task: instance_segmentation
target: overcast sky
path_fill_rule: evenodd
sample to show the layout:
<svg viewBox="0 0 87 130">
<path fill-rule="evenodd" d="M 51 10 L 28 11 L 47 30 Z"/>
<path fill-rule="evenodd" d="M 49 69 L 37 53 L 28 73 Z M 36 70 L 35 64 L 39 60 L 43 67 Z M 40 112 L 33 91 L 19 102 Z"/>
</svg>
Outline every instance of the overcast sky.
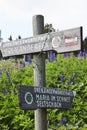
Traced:
<svg viewBox="0 0 87 130">
<path fill-rule="evenodd" d="M 45 20 L 44 22 L 50 24 L 52 24 L 54 28 L 60 30 L 64 30 L 81 26 L 83 26 L 83 37 L 85 38 L 87 35 L 87 0 L 0 0 L 0 28 L 2 32 L 2 36 L 5 42 L 7 40 L 10 35 L 12 35 L 13 39 L 16 39 L 20 34 L 22 38 L 30 37 L 33 36 L 32 27 L 32 17 L 35 15 L 39 14 L 43 15 Z"/>
</svg>

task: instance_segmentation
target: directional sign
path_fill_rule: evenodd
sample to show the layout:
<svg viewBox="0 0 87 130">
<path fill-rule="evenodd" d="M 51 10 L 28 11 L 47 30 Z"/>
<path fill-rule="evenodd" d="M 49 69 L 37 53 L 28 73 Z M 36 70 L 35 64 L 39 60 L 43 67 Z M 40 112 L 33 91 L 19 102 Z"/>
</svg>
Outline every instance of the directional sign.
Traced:
<svg viewBox="0 0 87 130">
<path fill-rule="evenodd" d="M 19 104 L 20 108 L 24 110 L 27 109 L 32 109 L 34 110 L 38 108 L 61 108 L 70 109 L 72 106 L 73 96 L 74 98 L 75 92 L 73 91 L 65 90 L 61 90 L 56 88 L 52 88 L 40 87 L 36 87 L 24 86 L 20 86 L 19 91 Z"/>
<path fill-rule="evenodd" d="M 35 36 L 33 37 L 22 39 L 17 40 L 13 41 L 5 42 L 2 43 L 1 50 L 3 57 L 13 56 L 17 55 L 28 54 L 37 53 L 43 51 L 47 51 L 52 50 L 57 52 L 58 53 L 68 52 L 72 51 L 81 50 L 82 36 L 82 27 L 78 27 L 78 28 L 71 29 L 63 31 L 57 32 L 53 32 L 40 35 Z"/>
</svg>

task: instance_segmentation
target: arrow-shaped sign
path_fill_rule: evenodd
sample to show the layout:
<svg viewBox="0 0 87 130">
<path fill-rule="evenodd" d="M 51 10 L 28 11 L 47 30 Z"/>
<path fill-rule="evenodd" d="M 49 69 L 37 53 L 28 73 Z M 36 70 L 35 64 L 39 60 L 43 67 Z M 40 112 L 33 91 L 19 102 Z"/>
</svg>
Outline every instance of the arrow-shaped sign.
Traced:
<svg viewBox="0 0 87 130">
<path fill-rule="evenodd" d="M 78 28 L 71 29 L 63 31 L 49 33 L 43 34 L 28 38 L 16 40 L 15 41 L 3 42 L 1 46 L 1 50 L 3 57 L 7 57 L 11 56 L 27 54 L 37 53 L 43 51 L 47 51 L 52 50 L 57 52 L 58 53 L 69 52 L 79 50 L 81 50 L 82 36 L 82 27 L 78 27 Z"/>
</svg>

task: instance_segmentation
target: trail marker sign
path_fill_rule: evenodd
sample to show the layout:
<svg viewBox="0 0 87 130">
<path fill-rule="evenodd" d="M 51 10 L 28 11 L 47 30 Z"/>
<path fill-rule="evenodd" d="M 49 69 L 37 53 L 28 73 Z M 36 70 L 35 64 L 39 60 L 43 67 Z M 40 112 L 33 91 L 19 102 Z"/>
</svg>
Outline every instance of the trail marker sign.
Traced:
<svg viewBox="0 0 87 130">
<path fill-rule="evenodd" d="M 82 27 L 78 27 L 78 28 L 71 29 L 57 32 L 54 32 L 43 34 L 38 35 L 33 37 L 22 39 L 6 42 L 2 42 L 1 50 L 3 57 L 15 56 L 17 55 L 30 54 L 39 52 L 43 51 L 47 51 L 52 50 L 57 52 L 58 53 L 69 52 L 74 51 L 81 50 L 82 36 Z"/>
<path fill-rule="evenodd" d="M 59 108 L 68 109 L 72 108 L 72 104 L 73 98 L 75 95 L 75 91 L 63 90 L 62 90 L 55 88 L 39 87 L 34 87 L 21 85 L 19 89 L 19 104 L 20 108 L 25 110 L 26 109 L 32 109 L 34 110 L 40 108 Z"/>
</svg>

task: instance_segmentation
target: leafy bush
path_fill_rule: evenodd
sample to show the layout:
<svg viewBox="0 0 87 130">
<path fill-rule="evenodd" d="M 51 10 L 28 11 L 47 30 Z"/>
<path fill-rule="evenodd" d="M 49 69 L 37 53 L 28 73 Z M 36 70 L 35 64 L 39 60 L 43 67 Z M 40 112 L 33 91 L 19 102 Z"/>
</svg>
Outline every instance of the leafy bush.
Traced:
<svg viewBox="0 0 87 130">
<path fill-rule="evenodd" d="M 87 110 L 87 104 L 86 100 L 87 96 L 87 73 L 86 75 L 87 69 L 87 59 L 83 57 L 78 58 L 73 56 L 73 55 L 67 58 L 63 57 L 61 56 L 63 55 L 59 55 L 58 58 L 59 59 L 55 62 L 49 63 L 47 65 L 47 83 L 49 87 L 55 87 L 55 86 L 61 89 L 73 90 L 76 91 L 77 94 L 76 95 L 73 102 L 72 109 L 68 110 L 55 109 L 53 110 L 48 110 L 48 120 L 49 128 L 51 128 L 53 130 L 58 130 L 56 129 L 63 130 L 80 130 L 87 129 L 87 114 L 86 116 Z"/>
<path fill-rule="evenodd" d="M 62 89 L 73 90 L 77 93 L 73 101 L 72 107 L 73 108 L 68 110 L 62 109 L 49 109 L 47 110 L 48 114 L 47 113 L 48 123 L 47 121 L 49 130 L 86 130 L 87 128 L 87 101 L 86 103 L 87 95 L 87 73 L 86 75 L 87 69 L 87 61 L 86 57 L 74 57 L 72 53 L 69 57 L 69 54 L 67 58 L 62 55 L 58 55 L 56 60 L 52 62 L 52 60 L 50 60 L 51 62 L 46 61 L 46 79 L 47 87 L 56 87 Z M 32 110 L 24 111 L 26 110 L 20 110 L 19 106 L 18 105 L 18 87 L 20 84 L 24 84 L 33 86 L 34 79 L 33 74 L 33 63 L 24 65 L 20 64 L 22 63 L 19 59 L 17 63 L 13 60 L 8 60 L 6 61 L 1 61 L 0 64 L 0 129 L 3 130 L 30 130 L 34 130 L 34 111 Z"/>
</svg>

